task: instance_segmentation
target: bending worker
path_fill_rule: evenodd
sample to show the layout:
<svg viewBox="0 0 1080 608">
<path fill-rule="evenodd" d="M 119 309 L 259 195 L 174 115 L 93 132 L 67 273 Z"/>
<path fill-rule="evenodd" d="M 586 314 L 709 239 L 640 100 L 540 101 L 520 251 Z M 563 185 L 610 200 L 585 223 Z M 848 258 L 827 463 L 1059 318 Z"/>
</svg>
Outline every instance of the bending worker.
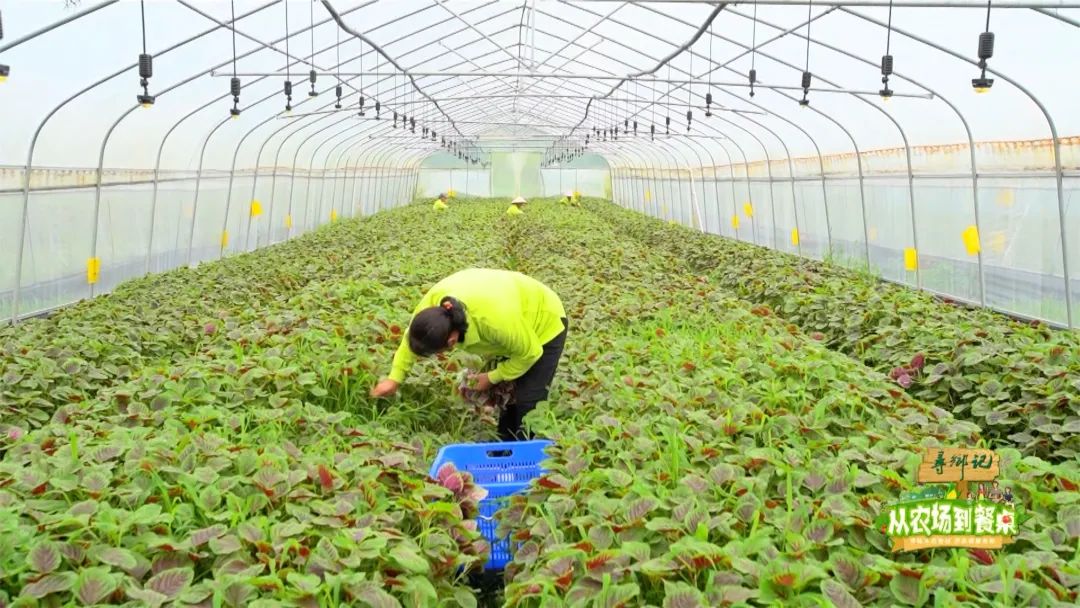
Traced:
<svg viewBox="0 0 1080 608">
<path fill-rule="evenodd" d="M 506 214 L 509 215 L 519 215 L 523 214 L 523 207 L 526 203 L 526 201 L 523 197 L 517 196 L 512 202 L 511 206 L 507 209 Z"/>
<path fill-rule="evenodd" d="M 427 357 L 460 346 L 467 352 L 491 359 L 501 359 L 493 371 L 475 375 L 471 379 L 477 390 L 485 391 L 500 383 L 514 382 L 514 399 L 499 416 L 498 429 L 500 440 L 507 441 L 527 439 L 530 435 L 522 429 L 522 418 L 546 398 L 565 344 L 568 326 L 563 304 L 555 292 L 537 280 L 513 271 L 485 269 L 467 269 L 446 277 L 430 289 L 422 299 L 395 355 L 389 377 L 380 381 L 370 393 L 376 398 L 395 394 L 417 357 Z"/>
<path fill-rule="evenodd" d="M 441 193 L 434 203 L 432 208 L 435 210 L 444 210 L 448 208 L 447 200 L 447 196 L 445 193 Z"/>
</svg>

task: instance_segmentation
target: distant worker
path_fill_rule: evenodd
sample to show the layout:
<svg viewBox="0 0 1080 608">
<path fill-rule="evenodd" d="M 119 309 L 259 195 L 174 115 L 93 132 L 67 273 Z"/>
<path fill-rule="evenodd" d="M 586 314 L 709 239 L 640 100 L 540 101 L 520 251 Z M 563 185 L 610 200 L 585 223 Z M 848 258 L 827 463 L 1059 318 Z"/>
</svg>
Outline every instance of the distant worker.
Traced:
<svg viewBox="0 0 1080 608">
<path fill-rule="evenodd" d="M 523 207 L 527 201 L 523 197 L 517 196 L 512 202 L 511 206 L 507 209 L 506 214 L 509 215 L 523 215 Z"/>
<path fill-rule="evenodd" d="M 444 210 L 448 208 L 447 200 L 447 196 L 445 193 L 441 193 L 434 203 L 432 208 L 437 211 Z"/>
<path fill-rule="evenodd" d="M 560 204 L 564 205 L 568 205 L 570 204 L 572 199 L 572 194 L 568 193 L 562 197 L 559 202 Z"/>
<path fill-rule="evenodd" d="M 514 382 L 514 397 L 501 414 L 498 423 L 499 437 L 505 441 L 526 439 L 532 435 L 522 429 L 522 418 L 546 398 L 564 348 L 568 327 L 565 310 L 559 296 L 544 284 L 521 273 L 505 270 L 467 269 L 448 276 L 436 284 L 423 296 L 395 355 L 389 377 L 378 382 L 371 392 L 373 397 L 386 397 L 395 393 L 418 357 L 427 357 L 447 351 L 460 344 L 467 352 L 500 361 L 491 372 L 472 375 L 470 379 L 477 391 L 489 391 L 495 384 Z"/>
</svg>

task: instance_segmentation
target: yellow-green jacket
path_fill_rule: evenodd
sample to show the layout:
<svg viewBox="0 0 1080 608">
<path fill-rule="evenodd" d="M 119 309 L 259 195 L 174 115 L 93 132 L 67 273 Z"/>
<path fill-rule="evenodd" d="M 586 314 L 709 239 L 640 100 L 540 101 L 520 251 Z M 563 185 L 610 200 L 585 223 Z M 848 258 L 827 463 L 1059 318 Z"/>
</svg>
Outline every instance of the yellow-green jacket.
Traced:
<svg viewBox="0 0 1080 608">
<path fill-rule="evenodd" d="M 516 205 L 511 205 L 506 212 L 507 215 L 520 215 L 524 212 Z"/>
<path fill-rule="evenodd" d="M 433 210 L 444 210 L 448 208 L 448 204 L 445 203 L 437 198 L 433 205 Z"/>
<path fill-rule="evenodd" d="M 493 383 L 513 380 L 524 374 L 542 356 L 542 346 L 564 331 L 562 320 L 566 316 L 562 302 L 555 292 L 542 283 L 518 272 L 487 269 L 467 269 L 446 277 L 427 292 L 415 310 L 414 315 L 426 308 L 439 305 L 444 297 L 451 296 L 463 303 L 466 310 L 467 329 L 463 340 L 458 343 L 468 352 L 489 358 L 506 357 L 488 376 Z M 417 357 L 408 346 L 407 330 L 394 357 L 389 378 L 401 384 Z"/>
</svg>

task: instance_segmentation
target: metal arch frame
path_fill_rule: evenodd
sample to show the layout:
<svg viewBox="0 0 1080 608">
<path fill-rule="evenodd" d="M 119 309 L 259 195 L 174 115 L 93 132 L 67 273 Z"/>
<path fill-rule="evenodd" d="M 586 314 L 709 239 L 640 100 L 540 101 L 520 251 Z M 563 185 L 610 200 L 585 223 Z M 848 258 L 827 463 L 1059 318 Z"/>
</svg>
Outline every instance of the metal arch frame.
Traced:
<svg viewBox="0 0 1080 608">
<path fill-rule="evenodd" d="M 222 126 L 230 121 L 231 117 L 223 119 L 215 126 L 209 132 L 204 139 L 200 152 L 198 166 L 196 175 L 191 227 L 190 225 L 188 250 L 186 258 L 186 265 L 191 265 L 194 241 L 194 237 L 198 215 L 198 206 L 200 195 L 200 187 L 204 160 L 206 148 L 211 138 Z"/>
<path fill-rule="evenodd" d="M 620 59 L 616 58 L 606 54 L 593 51 L 594 52 L 605 57 L 612 60 L 617 63 L 621 63 L 625 65 L 630 65 L 625 63 Z M 552 34 L 554 33 L 544 31 L 545 35 L 557 39 L 565 40 L 560 37 Z M 748 171 L 747 173 L 747 197 L 752 197 L 753 194 L 750 191 L 750 185 L 748 185 Z M 551 15 L 540 10 L 540 13 L 550 17 Z M 604 40 L 608 40 L 605 36 L 595 35 Z M 607 70 L 602 69 L 604 68 L 594 68 L 595 69 L 599 69 L 603 71 L 607 71 L 609 73 L 614 73 Z M 731 141 L 735 146 L 739 147 L 737 141 Z M 639 51 L 635 51 L 648 57 L 649 55 L 643 53 Z M 591 48 L 584 51 L 588 52 L 593 50 Z M 589 65 L 582 62 L 578 61 L 584 65 Z M 743 153 L 744 161 L 745 159 L 745 153 Z M 744 166 L 748 163 L 744 162 Z M 578 43 L 579 47 L 582 44 Z M 647 99 L 645 103 L 648 104 Z M 740 146 L 741 153 L 742 151 Z M 570 84 L 569 82 L 566 84 Z"/>
<path fill-rule="evenodd" d="M 24 168 L 23 199 L 22 203 L 20 236 L 16 260 L 16 277 L 13 296 L 11 323 L 15 326 L 19 319 L 19 306 L 26 233 L 28 229 L 28 213 L 30 189 L 30 177 L 37 142 L 44 127 L 57 112 L 84 94 L 138 66 L 137 62 L 128 65 L 94 82 L 71 95 L 52 108 L 38 124 L 32 136 L 27 152 L 27 159 Z M 65 21 L 59 22 L 11 42 L 0 50 L 7 50 L 19 44 L 33 39 L 77 18 L 90 14 L 100 8 L 114 4 L 118 0 L 109 0 L 80 13 Z M 218 30 L 222 26 L 216 26 L 198 33 L 167 47 L 155 55 L 159 57 L 196 41 Z M 258 13 L 276 4 L 282 0 L 271 1 L 237 17 L 234 22 Z"/>
<path fill-rule="evenodd" d="M 1067 324 L 1072 325 L 1073 316 L 1071 303 L 1072 295 L 1070 287 L 1071 278 L 1068 266 L 1069 262 L 1068 254 L 1067 250 L 1068 246 L 1068 240 L 1065 233 L 1065 222 L 1062 198 L 1063 198 L 1063 172 L 1061 167 L 1060 148 L 1060 140 L 1057 135 L 1056 128 L 1053 122 L 1053 119 L 1042 105 L 1040 101 L 1020 85 L 1012 81 L 1008 81 L 1015 86 L 1028 95 L 1044 114 L 1050 126 L 1053 139 L 1055 154 L 1056 176 L 1058 189 L 1059 203 L 1059 226 L 1061 233 L 1061 240 L 1065 289 L 1068 319 Z M 703 146 L 698 141 L 678 142 L 664 140 L 657 148 L 657 152 L 664 151 L 672 160 L 672 165 L 677 165 L 679 161 L 675 160 L 675 155 L 682 156 L 684 163 L 688 159 L 684 151 L 688 150 L 698 157 L 700 163 L 701 157 L 697 150 L 697 146 L 705 150 L 708 155 L 712 158 L 712 154 L 709 147 Z M 881 111 L 892 121 L 899 131 L 904 142 L 908 169 L 908 179 L 909 201 L 911 208 L 911 212 L 913 231 L 913 237 L 917 249 L 917 228 L 915 224 L 916 218 L 914 207 L 914 202 L 913 185 L 914 175 L 911 165 L 911 159 L 910 146 L 904 133 L 902 126 L 890 115 L 879 108 L 875 104 L 870 105 Z M 973 138 L 970 130 L 964 117 L 951 102 L 943 99 L 957 115 L 960 119 L 968 135 L 972 166 L 971 167 L 973 183 L 973 191 L 976 226 L 979 222 L 978 213 L 978 186 L 977 182 L 978 174 L 975 163 L 976 161 L 974 151 Z M 766 113 L 777 118 L 795 127 L 808 136 L 818 152 L 819 162 L 819 169 L 821 169 L 822 189 L 825 200 L 825 208 L 827 229 L 830 233 L 830 247 L 831 245 L 831 228 L 829 227 L 827 190 L 826 185 L 826 180 L 823 169 L 823 161 L 820 153 L 820 149 L 811 136 L 796 123 L 789 120 L 781 113 L 771 112 Z M 99 156 L 99 164 L 95 198 L 95 229 L 93 250 L 96 255 L 96 246 L 98 226 L 101 183 L 101 175 L 103 163 L 104 147 L 117 124 L 114 124 L 106 135 L 102 145 L 102 150 Z M 859 160 L 859 171 L 860 187 L 863 192 L 862 197 L 863 203 L 864 225 L 864 234 L 867 228 L 865 216 L 866 211 L 865 204 L 864 179 L 862 171 L 862 163 L 861 154 L 858 150 L 857 142 L 845 128 L 838 122 L 815 108 L 816 113 L 824 116 L 830 120 L 845 132 L 856 148 L 856 155 Z M 793 204 L 796 197 L 794 190 L 795 175 L 791 165 L 793 161 L 789 150 L 783 139 L 779 137 L 769 128 L 755 120 L 749 119 L 744 116 L 740 117 L 769 132 L 780 141 L 788 158 L 790 178 L 793 192 Z M 761 140 L 750 130 L 732 121 L 721 119 L 722 122 L 730 124 L 739 130 L 745 132 L 759 143 L 765 151 L 767 165 L 771 167 L 771 161 L 768 157 L 768 152 Z M 385 151 L 385 154 L 380 154 L 380 158 L 384 156 L 388 156 L 395 153 L 402 152 L 404 146 L 390 145 L 369 146 L 374 150 L 381 149 Z M 311 161 L 309 168 L 309 178 L 317 155 L 323 144 L 326 144 L 334 138 L 344 134 L 344 130 L 333 134 L 317 148 L 312 152 Z M 398 155 L 399 165 L 403 167 L 411 167 L 409 164 L 416 155 L 406 152 Z M 295 180 L 295 174 L 301 147 L 310 139 L 314 137 L 314 133 L 298 145 L 295 151 L 293 170 L 291 176 Z M 898 30 L 898 32 L 925 43 L 942 51 L 948 52 L 958 58 L 974 63 L 965 59 L 961 56 L 917 37 Z M 982 270 L 981 251 L 980 254 L 980 281 L 981 299 L 985 304 L 985 289 L 982 284 L 984 277 Z M 859 18 L 881 25 L 879 22 L 844 8 L 844 11 Z M 843 53 L 860 61 L 868 63 L 865 59 L 851 54 L 832 46 L 832 50 Z M 199 173 L 196 177 L 196 201 L 198 197 L 198 183 L 201 176 L 202 164 L 202 159 L 200 155 L 200 164 Z M 159 163 L 155 170 L 154 185 L 156 190 L 158 183 L 158 170 L 160 166 L 160 148 L 159 151 Z M 23 228 L 21 239 L 25 239 L 26 233 L 26 213 L 24 207 Z M 853 2 L 849 3 L 840 3 L 846 6 L 849 5 L 873 5 L 873 2 Z M 234 164 L 233 168 L 230 172 L 230 190 L 232 181 L 235 176 L 235 163 L 236 159 L 234 155 Z M 921 4 L 930 5 L 937 5 L 946 6 L 951 4 L 947 2 L 939 2 L 935 3 L 927 2 Z M 780 4 L 806 4 L 798 2 L 763 2 L 767 4 L 777 3 Z M 691 193 L 693 199 L 693 170 L 690 168 Z M 26 183 L 25 186 L 28 198 L 29 186 L 29 171 L 27 171 Z M 13 313 L 13 322 L 17 317 L 18 307 L 16 302 Z M 769 177 L 770 187 L 771 194 L 771 186 L 775 181 L 772 176 L 770 167 Z M 596 52 L 591 48 L 586 48 L 581 54 L 583 55 L 590 52 Z M 22 267 L 21 251 L 18 270 L 21 274 Z M 228 221 L 228 207 L 229 201 L 226 202 L 226 224 Z M 17 280 L 15 287 L 17 292 L 20 287 L 21 280 Z M 916 280 L 919 287 L 921 287 L 921 280 L 917 273 Z M 870 103 L 867 100 L 854 93 L 849 93 L 857 96 L 866 103 Z M 868 255 L 869 239 L 866 237 L 865 242 Z M 773 60 L 790 67 L 791 65 L 773 58 Z M 126 113 L 118 119 L 118 124 L 128 114 Z M 614 150 L 615 146 L 609 146 L 605 145 L 604 148 L 611 147 L 614 149 L 608 154 L 614 154 Z M 632 150 L 635 146 L 628 141 L 628 146 Z M 487 35 L 477 30 L 483 38 L 487 38 Z M 725 145 L 721 143 L 719 146 L 727 152 Z M 798 213 L 796 208 L 796 213 L 795 220 L 798 224 Z M 553 57 L 558 55 L 558 51 L 547 59 L 549 60 Z M 665 13 L 659 13 L 670 18 L 675 18 Z M 896 76 L 910 80 L 911 79 L 898 74 Z M 626 155 L 622 155 L 617 158 L 631 158 Z M 720 89 L 724 92 L 733 95 L 728 90 Z M 1000 77 L 1002 76 L 993 70 L 989 70 Z M 330 154 L 328 152 L 326 160 L 328 164 Z M 702 167 L 702 179 L 704 179 L 704 170 Z M 380 182 L 379 186 L 389 186 L 389 184 L 381 184 Z M 716 174 L 714 166 L 714 186 Z M 521 62 L 520 54 L 516 61 Z M 738 145 L 736 141 L 732 140 L 733 145 Z M 442 2 L 436 1 L 436 4 L 442 5 Z M 831 45 L 822 45 L 829 49 Z M 206 144 L 204 141 L 203 149 L 204 153 Z M 277 3 L 275 2 L 267 5 L 267 7 Z M 258 164 L 256 161 L 256 173 L 258 169 Z M 194 228 L 194 220 L 193 218 L 192 231 Z M 729 154 L 729 169 L 731 164 Z M 818 45 L 823 43 L 815 41 Z M 189 256 L 190 254 L 190 241 L 189 243 Z M 625 1 L 620 7 L 625 6 Z M 283 149 L 279 146 L 279 152 Z M 275 166 L 275 178 L 277 170 Z M 667 154 L 668 149 L 672 152 Z M 899 6 L 906 6 L 906 4 L 902 4 Z M 746 164 L 744 154 L 744 165 Z M 310 191 L 310 180 L 308 186 Z M 577 35 L 580 41 L 581 36 Z M 354 128 L 355 126 L 347 128 L 349 129 Z M 35 141 L 38 135 L 35 134 Z M 20 249 L 23 243 L 20 242 Z M 167 139 L 169 134 L 165 134 Z M 283 146 L 285 142 L 283 141 L 281 145 Z M 344 186 L 342 190 L 344 196 Z M 1001 77 L 1006 80 L 1009 78 Z M 559 108 L 563 107 L 561 103 Z M 151 233 L 151 239 L 154 237 Z M 93 292 L 93 286 L 90 291 Z M 216 130 L 220 125 L 214 129 Z"/>
<path fill-rule="evenodd" d="M 968 138 L 971 168 L 974 219 L 977 232 L 981 231 L 979 205 L 977 163 L 976 159 L 974 138 L 966 117 L 950 99 L 921 81 L 894 70 L 893 75 L 914 85 L 930 93 L 947 105 L 953 112 L 959 120 Z M 875 68 L 880 66 L 860 56 L 823 41 L 810 39 L 814 44 L 838 53 Z M 977 257 L 980 291 L 980 302 L 981 306 L 986 306 L 985 289 L 985 277 L 983 269 L 983 255 L 980 246 Z M 778 26 L 761 19 L 756 19 L 757 22 L 779 29 Z M 751 18 L 734 9 L 728 12 L 746 18 Z M 796 37 L 806 40 L 806 36 L 798 32 L 792 32 Z M 913 184 L 913 174 L 911 178 Z"/>
<path fill-rule="evenodd" d="M 103 165 L 106 148 L 113 132 L 118 125 L 140 105 L 136 104 L 120 115 L 110 127 L 102 140 L 100 148 L 95 189 L 93 232 L 91 243 L 91 258 L 97 258 L 97 244 L 98 238 Z M 230 61 L 225 61 L 158 91 L 155 97 L 159 97 L 184 86 L 203 76 L 208 75 L 218 68 L 227 65 Z M 203 144 L 203 150 L 200 154 L 199 168 L 196 174 L 196 189 L 191 232 L 193 236 L 196 217 L 204 152 L 210 137 L 222 125 L 218 124 L 209 134 Z M 272 46 L 285 39 L 321 25 L 312 23 L 296 34 L 287 33 L 286 37 L 272 41 L 269 45 L 260 43 L 260 47 L 236 55 L 236 60 L 250 56 L 265 49 L 279 51 Z M 212 18 L 217 25 L 235 31 L 235 22 L 247 17 L 243 16 L 235 20 L 228 22 L 227 26 Z M 94 296 L 95 284 L 90 284 L 89 289 L 90 297 Z M 190 265 L 192 242 L 189 241 L 188 261 Z M 358 10 L 372 3 L 368 2 L 353 9 Z M 204 16 L 200 11 L 195 11 Z"/>
<path fill-rule="evenodd" d="M 732 143 L 737 146 L 740 150 L 740 152 L 744 159 L 745 174 L 747 191 L 747 198 L 753 205 L 753 197 L 752 190 L 750 184 L 749 171 L 748 160 L 744 152 L 738 144 L 738 143 L 733 140 L 732 139 Z M 633 51 L 649 59 L 656 61 L 663 61 L 646 53 L 645 53 L 640 50 L 629 47 L 619 41 L 613 39 L 607 38 L 599 34 L 595 34 L 601 37 L 610 42 Z M 635 26 L 623 23 L 617 20 L 612 19 L 612 22 L 624 27 L 628 28 L 643 34 L 648 34 Z M 668 93 L 661 92 L 661 96 L 656 100 L 650 103 L 647 102 L 646 108 L 651 105 L 661 105 L 660 101 L 669 95 Z M 763 41 L 762 43 L 758 44 L 756 48 L 760 48 L 770 43 L 780 39 L 784 34 L 781 35 L 768 40 Z M 682 69 L 671 64 L 668 64 L 670 69 L 673 69 L 680 73 L 687 74 L 691 79 L 695 78 L 694 75 L 690 74 Z M 761 145 L 764 151 L 764 146 L 762 142 L 754 135 L 751 132 L 740 126 L 739 125 L 740 130 L 747 132 L 751 137 L 755 139 L 759 145 Z M 668 43 L 674 46 L 678 46 L 688 53 L 694 54 L 692 49 L 687 45 L 674 45 L 674 43 Z M 578 9 L 590 14 L 596 14 L 595 12 L 588 9 L 577 7 Z M 812 16 L 810 20 L 811 21 L 821 18 L 825 14 L 827 14 L 828 10 L 826 13 L 820 14 L 816 16 Z M 643 110 L 639 110 L 634 113 L 633 116 L 636 116 L 640 114 L 645 111 L 644 108 Z M 733 194 L 733 208 L 737 205 L 736 201 L 734 199 L 738 196 Z M 770 201 L 772 204 L 773 198 L 773 194 L 770 185 Z M 674 89 L 671 93 L 673 93 L 683 88 L 684 87 L 680 86 Z M 767 113 L 779 116 L 779 115 L 772 111 L 766 110 Z M 738 228 L 734 228 L 736 236 L 736 239 L 738 239 Z M 683 21 L 673 18 L 677 21 L 679 21 L 685 25 L 691 25 Z M 711 59 L 707 59 L 711 65 L 716 64 Z M 753 223 L 750 228 L 756 232 L 756 228 Z M 735 59 L 731 59 L 720 67 L 726 67 L 727 63 Z M 769 167 L 770 177 L 771 179 L 771 163 L 769 163 Z M 707 121 L 701 121 L 703 122 L 698 124 L 703 124 L 708 125 Z M 738 215 L 737 209 L 733 209 L 735 215 Z M 609 58 L 613 60 L 618 61 L 617 59 L 604 55 Z M 551 14 L 543 13 L 550 17 L 554 17 Z M 737 126 L 730 121 L 724 121 Z M 704 30 L 699 31 L 703 36 Z M 760 106 L 753 104 L 757 107 L 764 109 Z M 713 71 L 720 68 L 715 68 L 710 71 Z M 825 204 L 827 210 L 827 198 Z M 721 88 L 724 92 L 728 92 L 726 90 Z M 824 181 L 824 174 L 822 174 L 822 178 Z M 766 149 L 766 156 L 768 156 L 768 153 Z M 648 85 L 648 88 L 651 88 L 651 85 Z M 754 123 L 760 126 L 760 123 Z M 756 241 L 756 237 L 752 240 Z M 699 99 L 702 96 L 698 95 Z M 790 153 L 789 156 L 789 163 L 790 161 Z M 775 232 L 775 225 L 774 227 L 774 234 Z M 775 240 L 775 233 L 774 235 L 774 242 Z M 801 27 L 800 25 L 795 27 Z M 610 91 L 608 95 L 611 95 Z M 793 190 L 794 188 L 793 184 L 792 186 Z M 660 14 L 664 13 L 657 13 Z M 816 141 L 815 146 L 816 148 Z M 786 144 L 785 147 L 786 150 Z M 793 196 L 794 199 L 794 193 Z"/>
<path fill-rule="evenodd" d="M 233 172 L 230 172 L 230 179 L 233 175 Z M 197 184 L 198 182 L 198 175 L 197 177 Z M 198 196 L 198 191 L 197 193 L 197 198 Z M 293 35 L 288 35 L 291 36 L 295 36 Z M 279 151 L 280 153 L 280 148 Z M 201 167 L 200 170 L 201 172 Z M 297 33 L 299 33 L 298 31 Z M 325 22 L 324 21 L 324 23 L 325 23 Z M 320 23 L 320 25 L 321 25 L 321 24 Z M 301 29 L 301 31 L 302 31 L 302 30 Z M 246 56 L 246 55 L 245 54 L 245 56 Z M 295 167 L 294 166 L 294 168 L 295 168 Z M 276 176 L 276 175 L 275 174 L 275 176 Z M 198 186 L 197 187 L 198 189 Z"/>
<path fill-rule="evenodd" d="M 918 243 L 917 228 L 915 224 L 915 208 L 910 147 L 907 136 L 901 125 L 887 112 L 857 93 L 845 93 L 859 100 L 883 115 L 897 128 L 903 142 L 907 166 L 909 203 L 909 207 L 913 229 L 912 234 L 913 246 L 918 252 Z M 758 45 L 757 52 L 761 55 L 768 58 L 777 63 L 799 72 L 803 71 L 797 66 L 762 50 Z M 693 26 L 681 18 L 664 13 L 648 6 L 640 5 L 644 9 L 688 26 Z M 734 45 L 746 48 L 746 45 L 723 35 L 709 32 L 709 35 Z M 916 264 L 916 286 L 921 289 L 921 271 Z M 818 74 L 818 79 L 837 88 L 836 83 Z M 869 244 L 867 243 L 866 249 L 868 265 L 870 263 L 869 254 Z M 684 85 L 678 85 L 671 92 L 678 91 Z M 863 212 L 865 217 L 865 192 L 863 198 Z M 693 54 L 693 49 L 686 49 L 689 53 Z"/>
<path fill-rule="evenodd" d="M 865 192 L 865 178 L 862 164 L 863 162 L 861 152 L 856 141 L 851 132 L 827 112 L 818 109 L 815 105 L 812 104 L 808 107 L 818 114 L 824 117 L 841 129 L 852 143 L 856 156 L 858 167 L 858 177 L 860 189 L 860 204 L 862 212 L 863 225 L 864 229 L 864 249 L 867 265 L 870 266 L 869 243 L 868 224 L 866 215 Z M 793 101 L 796 99 L 780 89 L 766 89 L 783 96 Z M 615 21 L 620 25 L 634 30 L 640 33 L 646 34 L 648 33 L 633 26 Z M 720 67 L 741 76 L 746 75 L 724 64 Z M 824 203 L 827 214 L 828 204 L 827 190 L 824 190 L 824 172 L 822 172 L 823 188 L 823 192 L 826 192 Z M 772 42 L 780 38 L 775 38 L 765 41 L 752 48 L 759 49 L 763 46 Z M 742 44 L 734 41 L 726 40 L 745 49 L 750 48 Z M 770 114 L 781 118 L 782 115 L 770 110 L 766 110 Z M 720 87 L 721 90 L 736 98 L 740 98 Z M 711 64 L 715 63 L 711 59 L 707 59 Z M 752 104 L 763 109 L 759 104 Z M 681 68 L 673 68 L 681 72 Z M 716 35 L 710 32 L 711 37 Z M 664 16 L 672 17 L 669 14 Z"/>
<path fill-rule="evenodd" d="M 251 199 L 254 200 L 257 187 L 262 151 L 271 138 L 284 129 L 284 126 L 268 135 L 261 146 L 255 158 L 255 166 L 253 178 Z M 266 119 L 253 127 L 244 137 L 245 138 L 257 129 L 281 115 L 272 115 Z M 378 85 L 394 78 L 394 73 L 389 73 L 374 82 L 372 86 L 378 89 Z M 274 191 L 272 186 L 270 206 L 268 217 L 268 221 L 272 221 L 273 215 L 273 196 Z M 424 45 L 417 45 L 404 52 L 400 57 L 404 57 L 422 48 Z M 386 47 L 406 39 L 411 35 L 403 35 L 385 44 Z M 434 7 L 434 5 L 429 5 L 421 9 L 408 13 L 408 15 L 415 15 Z M 370 29 L 369 31 L 376 31 L 394 23 L 393 20 Z M 471 12 L 491 5 L 491 3 L 487 3 L 482 5 L 472 8 L 464 12 L 467 14 Z M 504 11 L 489 18 L 491 19 L 500 17 L 508 13 Z M 304 98 L 297 102 L 297 107 L 312 98 Z M 272 180 L 276 181 L 277 173 L 276 163 Z M 272 239 L 271 232 L 268 232 L 268 245 Z M 464 30 L 464 29 L 449 33 L 449 35 L 454 35 Z M 337 46 L 334 45 L 320 52 L 324 52 Z M 243 138 L 237 148 L 237 155 L 239 150 L 239 145 L 243 142 Z M 297 120 L 303 118 L 303 116 L 296 116 Z M 346 63 L 356 59 L 354 58 L 342 63 Z M 296 125 L 296 120 L 291 122 Z M 352 12 L 351 10 L 344 14 Z M 324 92 L 330 89 L 324 89 Z M 328 104 L 322 107 L 328 107 Z M 256 247 L 258 246 L 258 242 L 256 242 Z M 348 81 L 354 80 L 349 78 Z M 389 103 L 386 107 L 390 107 Z M 250 233 L 250 225 L 248 231 Z M 367 6 L 366 4 L 361 6 Z M 397 99 L 396 97 L 391 99 Z M 344 44 L 345 42 L 339 43 Z"/>
<path fill-rule="evenodd" d="M 1050 130 L 1054 149 L 1056 182 L 1057 187 L 1060 239 L 1062 254 L 1066 311 L 1066 325 L 1070 328 L 1074 326 L 1074 320 L 1068 250 L 1068 239 L 1066 235 L 1066 216 L 1064 208 L 1063 171 L 1061 160 L 1060 139 L 1053 117 L 1038 98 L 1019 82 L 995 69 L 987 67 L 986 71 L 1007 82 L 1015 87 L 1032 101 L 1043 115 L 1047 122 Z M 947 54 L 955 58 L 973 65 L 978 64 L 953 51 L 915 34 L 894 26 L 893 31 Z M 880 26 L 880 21 L 845 8 L 840 8 L 844 12 Z"/>
</svg>

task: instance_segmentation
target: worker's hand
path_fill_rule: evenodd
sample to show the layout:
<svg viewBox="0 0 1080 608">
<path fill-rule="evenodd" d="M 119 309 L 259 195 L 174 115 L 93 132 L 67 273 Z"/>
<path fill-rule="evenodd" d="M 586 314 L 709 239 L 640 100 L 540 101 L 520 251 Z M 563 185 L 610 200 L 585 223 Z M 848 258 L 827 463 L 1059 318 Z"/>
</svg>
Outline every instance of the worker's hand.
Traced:
<svg viewBox="0 0 1080 608">
<path fill-rule="evenodd" d="M 372 389 L 370 393 L 372 397 L 380 398 L 390 396 L 396 393 L 399 387 L 399 383 L 390 379 L 383 379 L 377 383 L 377 385 Z"/>
<path fill-rule="evenodd" d="M 483 373 L 481 374 L 475 374 L 470 376 L 469 379 L 473 384 L 473 388 L 478 391 L 487 391 L 491 389 L 493 385 L 487 373 Z"/>
</svg>

